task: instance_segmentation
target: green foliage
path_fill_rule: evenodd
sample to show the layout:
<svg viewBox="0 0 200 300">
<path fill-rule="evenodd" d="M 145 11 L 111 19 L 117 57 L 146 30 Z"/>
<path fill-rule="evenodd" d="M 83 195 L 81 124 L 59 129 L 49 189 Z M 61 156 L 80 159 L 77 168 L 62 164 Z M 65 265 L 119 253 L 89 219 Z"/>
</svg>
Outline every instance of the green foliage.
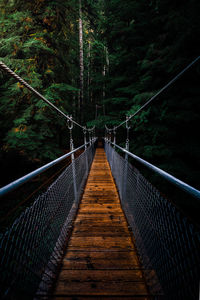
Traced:
<svg viewBox="0 0 200 300">
<path fill-rule="evenodd" d="M 102 115 L 98 117 L 94 120 L 87 122 L 87 126 L 89 127 L 93 127 L 94 126 L 98 129 L 104 130 L 104 127 L 106 123 L 110 128 L 111 126 L 111 128 L 117 124 L 116 120 L 110 118 L 110 116 L 102 116 Z"/>
<path fill-rule="evenodd" d="M 70 46 L 71 42 L 70 40 L 75 34 L 72 29 L 72 25 L 76 20 L 73 12 L 71 18 L 65 18 L 69 11 L 73 11 L 74 1 L 68 1 L 68 5 L 59 0 L 45 2 L 37 0 L 25 2 L 21 6 L 21 1 L 17 1 L 4 3 L 0 7 L 2 14 L 0 21 L 2 30 L 0 34 L 0 59 L 35 88 L 40 91 L 46 98 L 56 105 L 66 113 L 72 113 L 76 106 L 74 103 L 72 106 L 73 97 L 77 98 L 79 90 L 70 73 L 70 68 L 73 69 L 73 61 L 68 64 L 73 50 Z M 65 126 L 65 121 L 49 108 L 47 104 L 33 95 L 28 90 L 5 74 L 1 73 L 0 93 L 1 99 L 0 113 L 1 121 L 1 151 L 6 152 L 18 151 L 31 160 L 38 159 L 42 162 L 56 158 L 58 154 L 61 154 L 61 148 L 66 146 L 61 144 L 62 136 L 66 135 L 64 131 Z M 77 55 L 76 51 L 73 55 Z"/>
</svg>

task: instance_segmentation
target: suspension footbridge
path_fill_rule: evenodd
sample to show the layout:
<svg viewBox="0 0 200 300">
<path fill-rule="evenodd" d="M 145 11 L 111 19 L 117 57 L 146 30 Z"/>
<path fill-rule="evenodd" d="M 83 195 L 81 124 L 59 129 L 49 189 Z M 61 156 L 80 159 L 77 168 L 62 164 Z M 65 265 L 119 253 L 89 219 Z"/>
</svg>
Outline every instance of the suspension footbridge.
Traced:
<svg viewBox="0 0 200 300">
<path fill-rule="evenodd" d="M 194 188 L 153 165 L 129 151 L 129 116 L 124 123 L 127 130 L 126 149 L 116 144 L 116 128 L 111 130 L 106 127 L 106 135 L 102 142 L 94 136 L 94 128 L 88 129 L 75 121 L 50 104 L 51 107 L 68 120 L 68 126 L 70 133 L 70 152 L 59 158 L 0 189 L 0 196 L 5 195 L 66 158 L 71 156 L 71 162 L 45 192 L 39 195 L 31 207 L 27 208 L 13 224 L 0 238 L 0 259 L 1 273 L 0 284 L 1 290 L 0 294 L 2 299 L 125 299 L 182 299 L 198 300 L 199 293 L 200 255 L 200 228 L 183 214 L 169 201 L 129 162 L 128 158 L 131 157 L 187 193 L 200 200 L 200 192 Z M 75 124 L 83 129 L 84 144 L 74 150 L 72 131 Z M 1 62 L 0 67 L 48 103 L 44 97 L 32 88 L 28 84 Z M 85 150 L 75 159 L 74 154 L 80 149 Z M 89 138 L 85 137 L 88 132 Z"/>
</svg>

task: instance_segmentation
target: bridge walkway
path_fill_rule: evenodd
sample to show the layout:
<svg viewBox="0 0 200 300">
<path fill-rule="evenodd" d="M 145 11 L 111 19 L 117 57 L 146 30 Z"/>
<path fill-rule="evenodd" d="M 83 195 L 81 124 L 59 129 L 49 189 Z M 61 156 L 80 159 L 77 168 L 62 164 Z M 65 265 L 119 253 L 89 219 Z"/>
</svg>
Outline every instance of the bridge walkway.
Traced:
<svg viewBox="0 0 200 300">
<path fill-rule="evenodd" d="M 103 148 L 97 148 L 85 189 L 74 225 L 71 237 L 69 241 L 67 250 L 62 263 L 62 267 L 55 287 L 53 299 L 59 300 L 68 299 L 78 300 L 89 299 L 138 299 L 142 300 L 149 299 L 148 294 L 132 236 L 128 229 L 128 225 L 120 204 L 120 201 L 115 183 Z"/>
</svg>

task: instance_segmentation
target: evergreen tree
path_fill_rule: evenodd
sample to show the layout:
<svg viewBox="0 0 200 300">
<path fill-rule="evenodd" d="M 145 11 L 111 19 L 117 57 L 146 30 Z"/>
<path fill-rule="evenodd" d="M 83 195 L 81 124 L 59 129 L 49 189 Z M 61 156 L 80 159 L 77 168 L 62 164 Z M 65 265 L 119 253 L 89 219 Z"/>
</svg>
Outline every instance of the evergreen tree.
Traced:
<svg viewBox="0 0 200 300">
<path fill-rule="evenodd" d="M 71 41 L 77 34 L 74 29 L 76 20 L 75 19 L 76 14 L 73 1 L 64 2 L 59 0 L 55 1 L 43 1 L 36 0 L 25 2 L 21 6 L 21 1 L 9 1 L 1 6 L 1 26 L 4 30 L 1 32 L 0 49 L 0 59 L 13 69 L 16 73 L 26 80 L 35 88 L 40 91 L 49 100 L 54 104 L 67 113 L 72 113 L 72 106 L 73 95 L 78 93 L 78 89 L 72 85 L 74 77 L 72 73 L 73 69 L 71 60 L 74 55 Z M 1 132 L 2 147 L 3 151 L 10 151 L 15 150 L 33 159 L 53 159 L 59 155 L 61 147 L 63 147 L 62 138 L 66 123 L 41 100 L 38 99 L 24 88 L 21 84 L 17 83 L 9 77 L 2 74 L 1 79 L 1 122 L 2 134 Z"/>
</svg>

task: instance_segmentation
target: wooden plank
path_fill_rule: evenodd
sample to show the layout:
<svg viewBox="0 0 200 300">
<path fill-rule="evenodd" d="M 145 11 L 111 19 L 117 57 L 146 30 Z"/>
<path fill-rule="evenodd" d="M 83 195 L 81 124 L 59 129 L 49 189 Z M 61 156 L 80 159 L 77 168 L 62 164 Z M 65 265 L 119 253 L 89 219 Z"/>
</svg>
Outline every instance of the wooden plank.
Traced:
<svg viewBox="0 0 200 300">
<path fill-rule="evenodd" d="M 92 281 L 79 282 L 77 277 L 77 279 L 73 282 L 74 281 L 65 280 L 58 280 L 58 284 L 55 293 L 55 295 L 80 295 L 109 295 L 113 296 L 118 295 L 116 296 L 123 295 L 136 295 L 143 296 L 148 295 L 148 293 L 145 284 L 142 282 L 133 282 L 135 281 L 128 282 L 118 281 L 120 282 L 114 281 L 98 281 L 90 280 Z"/>
<path fill-rule="evenodd" d="M 99 202 L 95 204 L 89 204 L 91 205 L 85 204 L 83 201 L 79 208 L 79 212 L 87 211 L 90 212 L 88 211 L 93 211 L 95 213 L 96 210 L 104 210 L 105 212 L 116 211 L 121 212 L 121 208 L 120 204 L 117 203 L 113 204 L 105 204 L 104 202 L 100 203 Z"/>
<path fill-rule="evenodd" d="M 114 192 L 110 191 L 106 193 L 104 192 L 103 194 L 103 191 L 87 191 L 87 193 L 85 193 L 83 197 L 85 197 L 82 199 L 85 199 L 86 196 L 87 198 L 90 197 L 94 198 L 97 197 L 101 197 L 102 200 L 102 197 L 116 199 L 118 202 L 119 200 L 118 198 L 117 200 L 116 194 Z"/>
<path fill-rule="evenodd" d="M 113 236 L 129 236 L 130 234 L 126 227 L 124 227 L 124 228 L 120 226 L 121 227 L 107 226 L 107 227 L 100 225 L 102 226 L 84 226 L 76 227 L 73 233 L 73 236 L 87 237 L 88 236 L 101 236 L 103 237 L 108 236 L 112 237 Z"/>
<path fill-rule="evenodd" d="M 82 295 L 143 295 L 148 295 L 146 287 L 144 283 L 141 271 L 133 270 L 70 270 L 62 270 L 59 277 L 56 291 L 54 295 L 61 295 L 65 294 L 70 295 L 79 295 L 81 291 Z"/>
<path fill-rule="evenodd" d="M 137 297 L 131 296 L 126 296 L 122 295 L 118 296 L 111 297 L 113 296 L 90 296 L 92 295 L 86 296 L 81 296 L 78 295 L 74 296 L 52 296 L 48 297 L 48 299 L 55 300 L 151 300 L 151 299 L 153 300 L 153 298 L 146 296 L 142 296 Z M 40 297 L 41 300 L 47 300 L 47 298 Z"/>
<path fill-rule="evenodd" d="M 85 215 L 83 214 L 89 215 L 90 213 L 90 215 L 94 214 L 97 215 L 101 214 L 108 215 L 111 213 L 115 215 L 123 215 L 121 211 L 118 209 L 116 209 L 112 208 L 114 209 L 107 208 L 109 209 L 102 208 L 98 206 L 95 210 L 94 208 L 88 209 L 83 209 L 83 207 L 80 211 L 80 214 Z"/>
<path fill-rule="evenodd" d="M 106 252 L 101 252 L 87 251 L 81 252 L 83 251 L 76 251 L 78 252 L 68 250 L 67 254 L 63 260 L 62 269 L 94 269 L 98 270 L 115 269 L 126 270 L 133 269 L 137 270 L 141 268 L 138 261 L 135 251 L 113 252 L 114 251 Z"/>
<path fill-rule="evenodd" d="M 148 292 L 144 281 L 143 272 L 138 259 L 137 254 L 127 223 L 126 219 L 122 210 L 117 190 L 103 149 L 97 149 L 80 205 L 78 214 L 74 223 L 73 232 L 68 244 L 67 252 L 63 259 L 61 271 L 58 278 L 52 299 L 71 299 L 75 300 L 94 299 L 134 299 L 146 300 L 149 299 Z"/>
<path fill-rule="evenodd" d="M 60 280 L 66 282 L 66 281 L 73 282 L 89 282 L 93 281 L 98 282 L 105 282 L 114 281 L 118 282 L 122 281 L 125 282 L 129 281 L 136 282 L 142 282 L 143 280 L 142 274 L 141 270 L 90 270 L 69 270 L 63 269 L 60 273 Z"/>
<path fill-rule="evenodd" d="M 84 237 L 84 239 L 81 237 L 73 236 L 70 240 L 68 245 L 68 249 L 75 249 L 79 250 L 87 248 L 89 249 L 93 248 L 104 249 L 126 249 L 130 250 L 134 249 L 133 243 L 131 241 L 131 237 L 124 237 L 118 236 L 117 238 L 115 237 L 104 237 L 100 236 L 90 237 Z"/>
<path fill-rule="evenodd" d="M 75 222 L 75 226 L 78 226 L 78 224 L 86 224 L 88 223 L 94 226 L 95 224 L 99 224 L 109 226 L 119 224 L 126 224 L 126 221 L 120 215 L 108 214 L 107 215 L 103 214 L 95 214 L 95 216 L 93 215 L 86 214 L 82 214 L 80 215 L 79 215 Z"/>
<path fill-rule="evenodd" d="M 153 300 L 153 298 L 146 296 L 133 297 L 135 296 L 126 296 L 122 295 L 118 296 L 111 297 L 113 296 L 93 296 L 89 295 L 85 296 L 73 295 L 75 296 L 52 296 L 48 297 L 48 299 L 54 300 L 151 300 L 151 299 Z M 41 300 L 48 300 L 44 297 L 40 297 Z"/>
<path fill-rule="evenodd" d="M 110 207 L 108 208 L 97 206 L 96 210 L 95 207 L 91 207 L 90 209 L 87 209 L 87 207 L 83 208 L 80 209 L 80 214 L 97 214 L 101 213 L 106 214 L 113 213 L 117 214 L 118 212 L 118 215 L 123 213 L 121 211 L 118 207 L 116 208 L 110 208 Z"/>
<path fill-rule="evenodd" d="M 82 200 L 82 203 L 87 204 L 101 204 L 99 203 L 107 204 L 111 204 L 115 205 L 113 204 L 117 204 L 119 203 L 114 200 L 115 199 L 111 199 L 108 197 L 109 198 L 105 198 L 102 200 L 96 199 L 93 197 L 89 198 L 89 197 L 86 199 Z"/>
</svg>

